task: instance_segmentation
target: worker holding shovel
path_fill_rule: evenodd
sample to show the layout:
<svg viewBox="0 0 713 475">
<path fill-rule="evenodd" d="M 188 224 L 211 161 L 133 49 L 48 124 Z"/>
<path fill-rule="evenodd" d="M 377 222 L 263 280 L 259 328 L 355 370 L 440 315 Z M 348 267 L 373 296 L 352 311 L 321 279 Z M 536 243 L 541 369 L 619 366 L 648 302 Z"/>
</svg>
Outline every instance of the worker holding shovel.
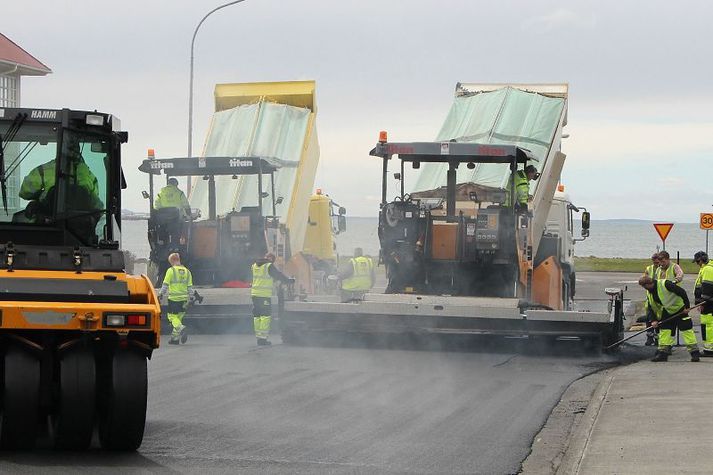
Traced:
<svg viewBox="0 0 713 475">
<path fill-rule="evenodd" d="M 694 332 L 692 320 L 688 313 L 690 309 L 690 301 L 685 290 L 671 281 L 663 279 L 653 279 L 645 275 L 640 278 L 638 283 L 651 294 L 651 303 L 656 319 L 652 323 L 653 328 L 659 327 L 659 339 L 657 351 L 652 361 L 656 362 L 667 361 L 674 343 L 673 332 L 678 328 L 690 353 L 691 361 L 699 361 L 700 355 L 696 336 Z"/>
</svg>

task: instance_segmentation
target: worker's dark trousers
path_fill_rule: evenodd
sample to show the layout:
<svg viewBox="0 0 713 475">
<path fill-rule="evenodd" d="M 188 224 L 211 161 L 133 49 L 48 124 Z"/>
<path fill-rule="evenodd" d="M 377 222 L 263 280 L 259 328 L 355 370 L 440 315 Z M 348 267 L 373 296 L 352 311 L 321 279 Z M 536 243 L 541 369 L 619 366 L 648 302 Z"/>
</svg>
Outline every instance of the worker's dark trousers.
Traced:
<svg viewBox="0 0 713 475">
<path fill-rule="evenodd" d="M 252 296 L 253 308 L 254 329 L 255 335 L 258 339 L 268 339 L 271 328 L 271 297 L 258 297 Z"/>
<path fill-rule="evenodd" d="M 646 320 L 645 324 L 647 328 L 647 336 L 652 336 L 650 337 L 658 338 L 658 334 L 659 330 L 658 328 L 652 328 L 652 321 L 656 319 L 656 317 L 651 307 L 647 308 Z"/>
</svg>

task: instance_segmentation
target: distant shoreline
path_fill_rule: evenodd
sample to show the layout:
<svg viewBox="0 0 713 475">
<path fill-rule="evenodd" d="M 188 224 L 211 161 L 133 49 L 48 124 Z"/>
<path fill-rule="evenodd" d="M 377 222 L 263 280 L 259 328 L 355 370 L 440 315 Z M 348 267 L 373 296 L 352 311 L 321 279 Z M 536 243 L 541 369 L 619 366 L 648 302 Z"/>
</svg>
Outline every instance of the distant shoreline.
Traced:
<svg viewBox="0 0 713 475">
<path fill-rule="evenodd" d="M 657 220 L 659 221 L 652 220 L 628 218 L 614 218 L 612 219 L 591 219 L 593 223 L 599 222 L 629 224 L 652 224 L 658 222 L 664 222 L 667 220 Z M 149 216 L 149 213 L 138 212 L 124 210 L 122 213 L 122 219 L 129 220 L 148 220 Z M 369 220 L 378 220 L 378 215 L 373 216 L 347 216 L 348 219 Z M 696 222 L 670 221 L 675 224 L 699 224 Z"/>
</svg>

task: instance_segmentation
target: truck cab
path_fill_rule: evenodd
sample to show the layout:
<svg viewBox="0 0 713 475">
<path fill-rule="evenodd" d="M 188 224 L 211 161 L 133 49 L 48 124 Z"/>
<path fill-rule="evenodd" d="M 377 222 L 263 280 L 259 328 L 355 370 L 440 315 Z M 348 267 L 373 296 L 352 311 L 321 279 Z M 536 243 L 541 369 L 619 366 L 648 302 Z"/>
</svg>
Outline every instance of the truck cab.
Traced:
<svg viewBox="0 0 713 475">
<path fill-rule="evenodd" d="M 562 285 L 561 293 L 563 309 L 572 310 L 576 288 L 576 279 L 574 258 L 575 254 L 575 243 L 586 239 L 589 235 L 589 212 L 584 208 L 578 207 L 573 204 L 564 186 L 560 184 L 554 194 L 535 262 L 536 266 L 542 262 L 549 256 L 556 256 L 562 275 L 561 279 Z M 582 238 L 576 238 L 574 232 L 574 214 L 582 212 Z"/>
</svg>

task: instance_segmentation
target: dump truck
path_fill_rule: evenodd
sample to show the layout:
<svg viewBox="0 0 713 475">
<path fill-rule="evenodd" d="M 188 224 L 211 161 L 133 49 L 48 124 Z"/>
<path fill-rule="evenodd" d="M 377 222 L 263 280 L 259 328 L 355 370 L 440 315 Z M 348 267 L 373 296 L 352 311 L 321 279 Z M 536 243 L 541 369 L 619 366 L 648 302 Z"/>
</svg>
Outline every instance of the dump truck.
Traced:
<svg viewBox="0 0 713 475">
<path fill-rule="evenodd" d="M 602 289 L 608 296 L 607 312 L 581 312 L 573 309 L 575 276 L 573 262 L 573 213 L 582 211 L 583 236 L 589 235 L 589 213 L 570 202 L 559 184 L 565 158 L 560 143 L 567 116 L 568 85 L 457 85 L 456 101 L 436 142 L 389 142 L 384 131 L 370 155 L 382 159 L 382 188 L 379 215 L 380 263 L 385 266 L 387 281 L 386 294 L 367 293 L 361 300 L 343 302 L 331 297 L 312 296 L 282 303 L 281 323 L 284 341 L 298 341 L 311 334 L 333 333 L 494 334 L 518 337 L 575 338 L 609 344 L 623 335 L 623 292 L 619 289 Z M 526 204 L 518 201 L 516 175 L 532 164 L 539 174 L 539 179 L 528 187 L 532 195 Z M 400 161 L 395 174 L 399 194 L 389 201 L 390 162 Z M 406 193 L 407 166 L 418 174 L 415 187 Z"/>
<path fill-rule="evenodd" d="M 121 166 L 121 145 L 129 139 L 117 118 L 109 114 L 65 109 L 0 108 L 0 184 L 2 195 L 0 218 L 0 353 L 2 359 L 0 445 L 6 449 L 28 449 L 34 446 L 39 426 L 44 428 L 49 417 L 52 440 L 57 448 L 77 450 L 88 448 L 96 427 L 103 449 L 134 450 L 142 443 L 147 406 L 147 361 L 160 343 L 160 308 L 153 285 L 146 276 L 127 275 L 121 244 L 121 190 L 126 187 Z"/>
</svg>

